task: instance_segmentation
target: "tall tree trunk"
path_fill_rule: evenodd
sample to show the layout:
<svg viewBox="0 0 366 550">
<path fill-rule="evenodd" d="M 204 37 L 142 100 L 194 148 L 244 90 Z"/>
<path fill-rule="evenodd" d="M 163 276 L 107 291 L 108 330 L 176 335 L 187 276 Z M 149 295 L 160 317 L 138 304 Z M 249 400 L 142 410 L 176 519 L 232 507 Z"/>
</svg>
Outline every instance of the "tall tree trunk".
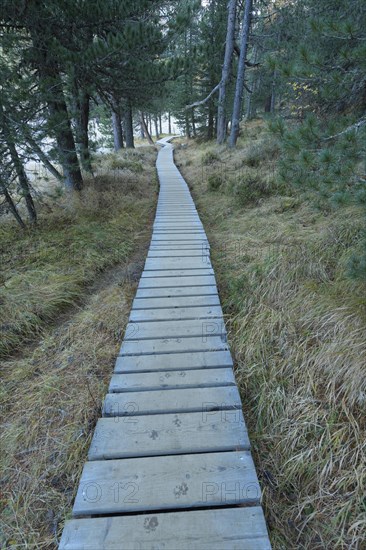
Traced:
<svg viewBox="0 0 366 550">
<path fill-rule="evenodd" d="M 169 111 L 168 116 L 168 133 L 171 134 L 172 134 L 171 119 L 171 115 Z"/>
<path fill-rule="evenodd" d="M 20 226 L 23 230 L 26 226 L 22 219 L 12 198 L 9 193 L 5 185 L 1 180 L 0 182 L 0 190 L 2 194 L 3 194 L 8 205 L 9 209 Z"/>
<path fill-rule="evenodd" d="M 195 122 L 194 109 L 192 109 L 191 115 L 192 131 L 193 137 L 196 137 L 196 127 Z"/>
<path fill-rule="evenodd" d="M 236 0 L 229 0 L 228 7 L 228 12 L 227 29 L 225 50 L 224 61 L 222 69 L 222 73 L 219 90 L 217 121 L 217 143 L 222 144 L 226 139 L 226 104 L 227 86 L 229 81 L 231 69 L 232 59 L 234 48 L 235 27 L 236 9 Z"/>
<path fill-rule="evenodd" d="M 48 100 L 48 105 L 51 117 L 50 120 L 56 139 L 60 162 L 63 168 L 65 184 L 68 189 L 73 190 L 81 190 L 83 185 L 83 181 L 77 156 L 74 138 L 72 132 L 70 120 L 62 87 L 61 79 L 57 83 L 53 88 L 53 93 Z"/>
<path fill-rule="evenodd" d="M 132 108 L 130 102 L 127 102 L 126 109 L 125 107 L 124 114 L 124 124 L 125 136 L 126 148 L 134 148 L 133 122 L 132 112 Z"/>
<path fill-rule="evenodd" d="M 252 106 L 253 106 L 252 97 L 255 92 L 256 86 L 256 73 L 253 68 L 253 71 L 251 80 L 250 89 L 252 90 L 252 94 L 248 92 L 247 101 L 246 113 L 246 117 L 249 121 L 252 117 L 253 113 Z M 257 63 L 258 54 L 258 50 L 257 45 L 256 46 L 255 44 L 254 49 L 253 64 Z"/>
<path fill-rule="evenodd" d="M 88 132 L 90 109 L 90 97 L 84 90 L 80 90 L 79 103 L 79 114 L 77 128 L 77 140 L 79 147 L 81 164 L 84 170 L 90 173 L 92 172 L 91 158 L 90 154 L 89 145 L 89 136 Z"/>
<path fill-rule="evenodd" d="M 185 116 L 185 133 L 187 138 L 190 138 L 191 136 L 190 128 L 189 117 L 188 113 L 186 113 Z"/>
<path fill-rule="evenodd" d="M 155 114 L 154 116 L 154 123 L 156 139 L 158 140 L 159 138 L 158 120 L 158 118 Z"/>
<path fill-rule="evenodd" d="M 123 138 L 121 118 L 120 114 L 117 108 L 113 108 L 112 111 L 112 123 L 113 131 L 114 145 L 114 149 L 116 152 L 123 148 Z"/>
<path fill-rule="evenodd" d="M 154 145 L 154 141 L 152 139 L 146 124 L 143 113 L 141 111 L 140 113 L 140 118 L 141 126 L 143 129 L 144 133 L 147 138 L 149 143 L 153 145 Z"/>
<path fill-rule="evenodd" d="M 242 34 L 237 76 L 234 101 L 230 136 L 229 143 L 229 147 L 235 147 L 239 133 L 239 127 L 242 107 L 244 86 L 245 70 L 245 65 L 249 35 L 251 20 L 252 0 L 245 0 L 245 6 L 243 20 Z"/>
<path fill-rule="evenodd" d="M 37 66 L 40 79 L 40 87 L 45 103 L 47 104 L 50 115 L 49 122 L 50 127 L 55 136 L 58 150 L 60 163 L 63 168 L 65 185 L 70 190 L 81 190 L 83 185 L 83 181 L 78 158 L 69 114 L 64 93 L 62 79 L 58 68 L 54 58 L 49 55 L 49 44 L 44 39 L 39 30 L 35 31 L 31 29 L 31 34 L 34 47 L 38 54 Z"/>
<path fill-rule="evenodd" d="M 209 140 L 213 139 L 214 133 L 214 108 L 212 103 L 210 100 L 208 107 L 208 115 L 207 134 L 207 139 Z"/>
<path fill-rule="evenodd" d="M 160 113 L 159 116 L 159 128 L 160 136 L 163 132 L 162 131 L 162 117 Z"/>
</svg>

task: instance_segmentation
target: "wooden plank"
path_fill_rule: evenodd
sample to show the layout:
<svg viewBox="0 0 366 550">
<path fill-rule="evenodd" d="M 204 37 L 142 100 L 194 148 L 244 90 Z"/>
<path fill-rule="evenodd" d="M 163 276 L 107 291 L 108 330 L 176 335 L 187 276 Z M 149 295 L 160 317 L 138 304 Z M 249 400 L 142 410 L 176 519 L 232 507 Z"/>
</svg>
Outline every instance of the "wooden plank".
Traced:
<svg viewBox="0 0 366 550">
<path fill-rule="evenodd" d="M 117 373 L 140 372 L 151 372 L 156 370 L 163 371 L 169 371 L 206 368 L 204 369 L 233 367 L 233 362 L 229 351 L 208 351 L 204 352 L 194 352 L 176 353 L 157 355 L 118 356 L 116 362 L 114 372 Z"/>
<path fill-rule="evenodd" d="M 208 275 L 213 275 L 214 273 L 212 268 L 203 267 L 198 269 L 184 269 L 168 270 L 164 270 L 144 271 L 140 277 L 144 279 L 148 278 L 165 277 L 178 277 L 185 276 Z"/>
<path fill-rule="evenodd" d="M 70 520 L 66 524 L 58 550 L 155 550 L 160 549 L 173 550 L 271 550 L 262 509 L 258 505 L 247 508 L 241 507 L 218 509 L 146 514 L 125 517 L 121 516 L 87 519 Z"/>
<path fill-rule="evenodd" d="M 260 500 L 260 490 L 253 462 L 250 453 L 246 451 L 164 456 L 117 460 L 97 461 L 87 462 L 83 471 L 73 510 L 74 516 L 156 510 L 219 506 L 223 505 L 258 504 Z"/>
<path fill-rule="evenodd" d="M 150 250 L 147 256 L 148 258 L 169 257 L 202 257 L 202 255 L 208 256 L 209 250 L 201 247 L 195 250 L 170 249 L 170 250 Z"/>
<path fill-rule="evenodd" d="M 209 296 L 213 295 L 218 296 L 216 284 L 211 286 L 185 287 L 155 288 L 143 289 L 145 288 L 138 288 L 134 299 L 147 298 L 166 298 L 173 297 L 177 299 L 180 297 L 197 297 L 196 303 L 200 303 L 198 297 Z"/>
<path fill-rule="evenodd" d="M 195 268 L 212 267 L 209 258 L 206 256 L 199 256 L 201 257 L 193 258 L 148 258 L 145 263 L 145 270 L 177 269 L 181 269 L 188 268 L 190 269 Z"/>
<path fill-rule="evenodd" d="M 106 395 L 103 408 L 103 416 L 133 416 L 151 414 L 193 412 L 201 412 L 203 416 L 209 416 L 209 411 L 241 409 L 241 402 L 238 390 L 236 386 L 223 386 L 222 387 L 196 388 L 164 390 L 117 393 L 110 393 Z"/>
<path fill-rule="evenodd" d="M 214 306 L 184 307 L 149 309 L 142 309 L 132 310 L 129 319 L 132 322 L 175 320 L 198 319 L 221 318 L 223 315 L 221 307 L 222 306 L 216 305 Z"/>
<path fill-rule="evenodd" d="M 207 295 L 201 295 L 185 296 L 181 297 L 177 296 L 167 297 L 154 297 L 142 298 L 138 297 L 133 301 L 132 310 L 145 310 L 148 312 L 150 308 L 156 310 L 160 308 L 168 309 L 181 308 L 201 307 L 218 306 L 220 302 L 217 292 Z"/>
<path fill-rule="evenodd" d="M 166 277 L 148 277 L 140 279 L 139 288 L 170 288 L 177 287 L 181 288 L 186 287 L 212 286 L 216 284 L 214 275 L 208 274 L 201 274 L 196 276 Z"/>
<path fill-rule="evenodd" d="M 145 391 L 169 389 L 204 387 L 235 385 L 234 373 L 232 368 L 218 368 L 215 369 L 180 370 L 171 372 L 167 371 L 159 371 L 147 373 L 134 373 L 114 374 L 109 385 L 109 392 L 126 392 Z"/>
<path fill-rule="evenodd" d="M 208 336 L 204 338 L 201 335 L 196 337 L 152 339 L 136 340 L 123 341 L 120 350 L 120 355 L 133 355 L 174 353 L 189 352 L 206 351 L 227 350 L 229 349 L 227 343 L 219 336 Z"/>
<path fill-rule="evenodd" d="M 223 319 L 221 319 L 184 320 L 152 321 L 127 323 L 124 340 L 126 342 L 131 340 L 177 338 L 195 337 L 197 336 L 201 338 L 202 342 L 206 341 L 208 337 L 219 336 L 225 341 L 226 339 L 226 331 Z"/>
<path fill-rule="evenodd" d="M 206 418 L 200 412 L 190 413 L 140 416 L 122 419 L 108 418 L 99 419 L 89 451 L 88 460 L 98 460 L 181 454 L 190 454 L 202 452 L 215 452 L 235 450 L 246 450 L 250 448 L 249 440 L 242 413 L 238 411 L 231 415 L 226 411 L 216 411 Z"/>
</svg>

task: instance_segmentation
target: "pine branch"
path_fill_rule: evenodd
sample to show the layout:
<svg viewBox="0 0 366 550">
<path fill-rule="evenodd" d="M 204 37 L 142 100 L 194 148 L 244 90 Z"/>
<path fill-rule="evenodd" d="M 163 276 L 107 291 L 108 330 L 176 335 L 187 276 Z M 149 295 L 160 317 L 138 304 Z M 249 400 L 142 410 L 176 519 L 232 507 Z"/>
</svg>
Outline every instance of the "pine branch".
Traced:
<svg viewBox="0 0 366 550">
<path fill-rule="evenodd" d="M 221 84 L 221 80 L 213 89 L 206 98 L 202 100 L 186 106 L 185 109 L 186 110 L 187 110 L 206 103 L 212 96 L 212 95 L 218 91 Z"/>
</svg>

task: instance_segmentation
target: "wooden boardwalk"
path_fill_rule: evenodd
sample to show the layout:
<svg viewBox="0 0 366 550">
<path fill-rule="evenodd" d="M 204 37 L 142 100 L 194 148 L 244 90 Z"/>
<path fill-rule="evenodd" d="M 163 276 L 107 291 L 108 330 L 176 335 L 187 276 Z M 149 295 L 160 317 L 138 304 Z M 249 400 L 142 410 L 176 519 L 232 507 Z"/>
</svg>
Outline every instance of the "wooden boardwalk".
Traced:
<svg viewBox="0 0 366 550">
<path fill-rule="evenodd" d="M 253 462 L 239 394 L 233 374 L 233 364 L 227 343 L 225 327 L 209 252 L 209 244 L 188 188 L 173 160 L 173 149 L 168 139 L 163 140 L 157 163 L 160 191 L 151 244 L 103 409 L 103 416 L 98 422 L 80 482 L 73 510 L 73 519 L 66 523 L 60 545 L 61 550 L 206 550 L 270 550 L 270 545 L 260 501 L 260 489 Z"/>
</svg>

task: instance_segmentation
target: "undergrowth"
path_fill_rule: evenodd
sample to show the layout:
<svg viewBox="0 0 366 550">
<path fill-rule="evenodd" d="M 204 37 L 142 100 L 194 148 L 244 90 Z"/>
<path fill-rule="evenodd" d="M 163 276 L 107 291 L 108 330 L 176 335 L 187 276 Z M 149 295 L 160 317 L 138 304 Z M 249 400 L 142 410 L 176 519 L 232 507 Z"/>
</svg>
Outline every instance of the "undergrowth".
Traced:
<svg viewBox="0 0 366 550">
<path fill-rule="evenodd" d="M 85 187 L 79 196 L 73 199 L 73 203 L 66 197 L 60 197 L 43 205 L 38 226 L 35 230 L 20 231 L 10 220 L 0 224 L 1 272 L 0 300 L 2 311 L 0 330 L 1 334 L 0 357 L 10 354 L 25 341 L 41 331 L 47 322 L 51 321 L 62 311 L 75 304 L 89 282 L 101 271 L 107 267 L 125 260 L 133 249 L 136 238 L 145 224 L 152 206 L 152 189 L 154 178 L 155 149 L 147 148 L 143 151 L 108 155 L 106 159 L 97 159 L 97 168 L 95 178 L 86 178 Z M 111 165 L 129 167 L 110 174 Z"/>
<path fill-rule="evenodd" d="M 213 261 L 229 329 L 229 339 L 236 363 L 236 377 L 240 388 L 256 465 L 263 491 L 263 502 L 274 549 L 362 549 L 366 535 L 364 488 L 366 480 L 365 418 L 366 390 L 365 366 L 366 362 L 366 288 L 362 282 L 348 277 L 349 259 L 361 252 L 364 228 L 363 210 L 354 205 L 336 209 L 318 207 L 306 196 L 279 178 L 277 173 L 278 147 L 258 120 L 245 127 L 236 152 L 210 144 L 192 144 L 176 151 L 175 157 L 191 188 L 210 241 Z M 209 178 L 216 178 L 221 182 L 214 189 Z M 209 172 L 202 158 L 211 158 Z"/>
</svg>

